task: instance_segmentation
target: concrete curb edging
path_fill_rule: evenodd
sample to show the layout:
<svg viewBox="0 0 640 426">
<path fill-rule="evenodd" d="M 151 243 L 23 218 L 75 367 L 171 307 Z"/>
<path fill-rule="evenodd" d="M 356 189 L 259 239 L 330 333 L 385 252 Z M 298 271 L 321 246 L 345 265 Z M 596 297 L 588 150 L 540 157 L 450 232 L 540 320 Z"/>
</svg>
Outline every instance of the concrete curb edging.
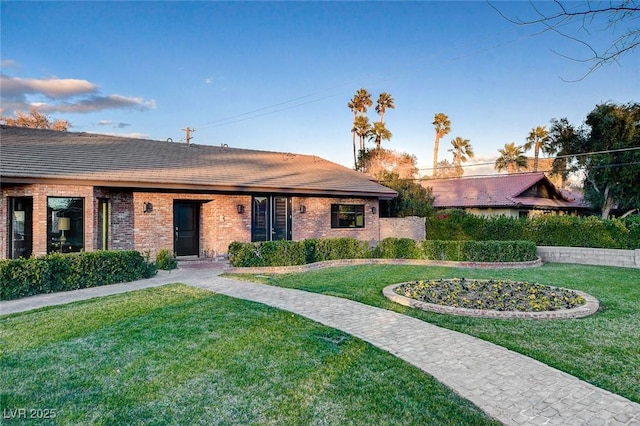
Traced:
<svg viewBox="0 0 640 426">
<path fill-rule="evenodd" d="M 383 290 L 383 295 L 388 299 L 399 304 L 432 312 L 462 316 L 499 319 L 573 319 L 585 317 L 593 314 L 599 310 L 599 303 L 597 299 L 586 293 L 577 290 L 567 289 L 576 293 L 585 298 L 586 302 L 584 305 L 570 309 L 565 309 L 554 311 L 533 312 L 513 311 L 505 311 L 459 308 L 428 303 L 400 295 L 395 292 L 396 288 L 405 283 L 398 283 L 387 286 Z"/>
<path fill-rule="evenodd" d="M 494 268 L 515 269 L 537 267 L 544 265 L 542 261 L 538 256 L 537 260 L 524 262 L 470 262 L 448 261 L 429 260 L 419 259 L 381 259 L 377 258 L 369 259 L 346 259 L 322 261 L 303 265 L 285 266 L 257 267 L 230 267 L 224 271 L 227 273 L 238 273 L 261 274 L 269 273 L 274 274 L 280 274 L 302 272 L 334 267 L 360 265 L 401 265 L 424 266 L 441 266 L 467 268 Z"/>
</svg>

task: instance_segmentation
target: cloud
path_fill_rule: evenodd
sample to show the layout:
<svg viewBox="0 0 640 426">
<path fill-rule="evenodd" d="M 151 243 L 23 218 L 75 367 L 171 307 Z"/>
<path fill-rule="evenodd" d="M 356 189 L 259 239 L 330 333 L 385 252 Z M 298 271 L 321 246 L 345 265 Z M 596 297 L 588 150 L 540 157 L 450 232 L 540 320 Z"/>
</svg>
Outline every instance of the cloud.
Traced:
<svg viewBox="0 0 640 426">
<path fill-rule="evenodd" d="M 110 126 L 114 128 L 118 128 L 120 129 L 125 128 L 131 126 L 131 124 L 127 123 L 120 122 L 118 123 L 108 120 L 100 120 L 97 125 L 104 126 Z"/>
<path fill-rule="evenodd" d="M 5 60 L 0 61 L 0 68 L 19 68 L 19 67 L 18 63 L 13 60 L 9 59 L 5 59 Z"/>
<path fill-rule="evenodd" d="M 156 100 L 149 100 L 139 97 L 131 97 L 115 94 L 105 96 L 100 94 L 97 85 L 87 80 L 50 78 L 40 79 L 25 79 L 1 74 L 0 79 L 0 84 L 2 88 L 1 96 L 3 105 L 6 110 L 25 111 L 36 106 L 41 112 L 87 113 L 112 109 L 132 109 L 143 110 L 156 109 Z"/>
<path fill-rule="evenodd" d="M 211 84 L 213 81 L 213 79 L 211 78 L 206 78 L 205 81 L 206 84 Z"/>
<path fill-rule="evenodd" d="M 3 90 L 3 96 L 19 98 L 29 94 L 41 94 L 52 99 L 60 99 L 97 92 L 97 87 L 87 80 L 71 79 L 25 79 L 1 75 L 0 80 Z"/>
</svg>

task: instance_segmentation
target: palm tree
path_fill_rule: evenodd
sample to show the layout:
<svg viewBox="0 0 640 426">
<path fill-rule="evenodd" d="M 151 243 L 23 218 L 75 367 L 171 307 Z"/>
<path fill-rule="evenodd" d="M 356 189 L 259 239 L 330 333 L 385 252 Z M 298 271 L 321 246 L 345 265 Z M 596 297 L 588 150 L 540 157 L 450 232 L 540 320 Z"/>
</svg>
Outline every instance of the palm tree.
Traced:
<svg viewBox="0 0 640 426">
<path fill-rule="evenodd" d="M 552 151 L 553 149 L 551 145 L 551 138 L 545 126 L 537 126 L 536 128 L 532 128 L 530 132 L 526 142 L 523 147 L 526 152 L 534 146 L 534 160 L 533 171 L 537 172 L 538 168 L 538 164 L 539 152 L 548 153 Z"/>
<path fill-rule="evenodd" d="M 463 175 L 462 164 L 460 163 L 465 162 L 470 158 L 474 158 L 474 154 L 473 149 L 468 139 L 463 139 L 459 136 L 454 139 L 450 141 L 453 148 L 448 150 L 448 151 L 453 153 L 453 163 L 455 167 L 456 171 L 456 175 L 459 177 Z"/>
<path fill-rule="evenodd" d="M 500 156 L 498 158 L 495 163 L 495 169 L 499 172 L 506 168 L 508 173 L 515 173 L 527 168 L 527 159 L 524 153 L 524 148 L 521 146 L 515 146 L 514 141 L 505 145 L 503 149 L 499 149 Z"/>
<path fill-rule="evenodd" d="M 363 115 L 357 115 L 354 121 L 354 126 L 351 131 L 358 135 L 360 143 L 359 157 L 363 156 L 364 150 L 364 141 L 365 137 L 369 135 L 371 131 L 371 125 L 367 116 Z M 358 165 L 358 161 L 356 158 L 356 170 L 359 169 Z"/>
<path fill-rule="evenodd" d="M 394 109 L 395 105 L 393 97 L 387 92 L 381 92 L 378 98 L 377 104 L 375 108 L 376 112 L 380 115 L 380 123 L 384 123 L 384 115 L 387 109 Z"/>
<path fill-rule="evenodd" d="M 438 159 L 439 142 L 441 138 L 450 132 L 451 128 L 451 123 L 448 117 L 443 113 L 437 113 L 434 117 L 434 122 L 432 123 L 435 127 L 436 134 L 434 147 L 433 170 L 433 176 L 436 176 L 437 164 L 438 162 L 437 157 Z"/>
<path fill-rule="evenodd" d="M 355 130 L 356 125 L 355 121 L 358 115 L 361 115 L 367 112 L 368 107 L 372 106 L 372 102 L 370 93 L 364 88 L 359 88 L 353 98 L 349 101 L 347 106 L 353 112 L 354 116 L 354 125 L 352 129 L 353 148 L 354 162 L 354 168 L 358 169 L 357 168 L 357 161 L 355 140 L 356 134 Z M 361 143 L 360 149 L 363 150 L 363 143 Z"/>
<path fill-rule="evenodd" d="M 388 130 L 383 122 L 374 122 L 373 126 L 369 132 L 369 141 L 372 141 L 376 143 L 376 150 L 380 150 L 381 141 L 384 140 L 388 141 L 392 138 L 392 133 Z"/>
</svg>

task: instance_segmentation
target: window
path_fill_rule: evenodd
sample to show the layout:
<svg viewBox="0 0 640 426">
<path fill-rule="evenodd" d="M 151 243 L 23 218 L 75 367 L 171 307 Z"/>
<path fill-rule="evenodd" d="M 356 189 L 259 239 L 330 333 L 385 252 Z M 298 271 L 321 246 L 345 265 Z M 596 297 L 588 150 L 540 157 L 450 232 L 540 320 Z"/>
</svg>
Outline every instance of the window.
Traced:
<svg viewBox="0 0 640 426">
<path fill-rule="evenodd" d="M 97 248 L 100 250 L 107 250 L 109 247 L 109 231 L 110 209 L 110 204 L 109 199 L 99 198 L 98 201 L 98 221 Z"/>
<path fill-rule="evenodd" d="M 47 253 L 60 252 L 64 253 L 73 252 L 81 252 L 84 248 L 84 198 L 47 197 L 47 230 L 48 244 Z"/>
<path fill-rule="evenodd" d="M 354 205 L 332 204 L 331 207 L 331 228 L 364 228 L 364 205 Z"/>
</svg>

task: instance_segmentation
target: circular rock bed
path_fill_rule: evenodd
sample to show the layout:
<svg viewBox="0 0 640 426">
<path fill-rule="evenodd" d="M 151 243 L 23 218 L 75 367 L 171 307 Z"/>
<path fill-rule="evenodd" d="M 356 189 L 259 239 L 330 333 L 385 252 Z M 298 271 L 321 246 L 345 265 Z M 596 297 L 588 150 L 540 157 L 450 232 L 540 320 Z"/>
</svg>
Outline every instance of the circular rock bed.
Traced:
<svg viewBox="0 0 640 426">
<path fill-rule="evenodd" d="M 577 318 L 593 314 L 598 310 L 599 305 L 597 300 L 588 294 L 579 291 L 547 286 L 541 284 L 506 280 L 483 280 L 459 278 L 444 279 L 421 280 L 387 286 L 383 291 L 386 297 L 398 303 L 431 311 L 459 315 L 498 318 Z"/>
</svg>

